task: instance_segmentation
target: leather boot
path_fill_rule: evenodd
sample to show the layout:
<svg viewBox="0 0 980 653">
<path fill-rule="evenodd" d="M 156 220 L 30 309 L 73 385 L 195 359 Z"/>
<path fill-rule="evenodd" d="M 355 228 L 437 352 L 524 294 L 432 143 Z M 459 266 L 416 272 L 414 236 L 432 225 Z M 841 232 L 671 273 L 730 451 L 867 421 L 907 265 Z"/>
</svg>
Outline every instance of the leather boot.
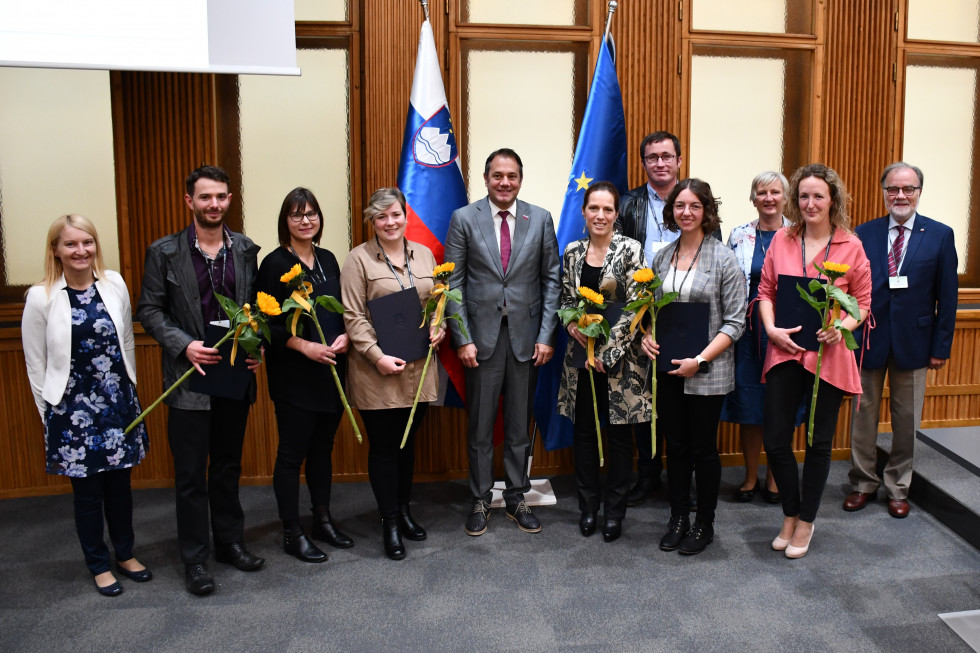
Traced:
<svg viewBox="0 0 980 653">
<path fill-rule="evenodd" d="M 399 519 L 398 517 L 382 518 L 382 531 L 384 550 L 386 554 L 390 559 L 397 560 L 403 559 L 406 555 L 406 551 L 401 538 Z"/>
<path fill-rule="evenodd" d="M 321 550 L 308 538 L 299 522 L 284 522 L 283 529 L 283 543 L 284 551 L 304 562 L 316 563 L 325 562 L 329 556 Z"/>
<path fill-rule="evenodd" d="M 415 522 L 411 514 L 409 504 L 401 504 L 399 508 L 398 518 L 401 535 L 410 540 L 417 541 L 424 541 L 428 535 L 422 526 Z"/>
<path fill-rule="evenodd" d="M 327 543 L 336 548 L 346 549 L 354 546 L 354 541 L 347 535 L 342 532 L 333 524 L 328 506 L 318 506 L 314 509 L 311 536 L 316 539 Z"/>
</svg>

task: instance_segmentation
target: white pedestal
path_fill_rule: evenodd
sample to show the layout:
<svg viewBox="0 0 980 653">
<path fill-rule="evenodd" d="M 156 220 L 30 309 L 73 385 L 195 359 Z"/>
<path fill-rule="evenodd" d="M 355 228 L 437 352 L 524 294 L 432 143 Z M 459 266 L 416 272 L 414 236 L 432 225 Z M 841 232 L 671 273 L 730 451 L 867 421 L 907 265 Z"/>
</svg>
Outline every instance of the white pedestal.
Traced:
<svg viewBox="0 0 980 653">
<path fill-rule="evenodd" d="M 535 506 L 554 505 L 558 502 L 548 479 L 531 479 L 531 490 L 525 493 L 525 501 L 528 506 Z M 497 508 L 504 507 L 503 492 L 506 484 L 502 481 L 495 483 L 492 489 L 492 493 L 491 508 Z"/>
</svg>

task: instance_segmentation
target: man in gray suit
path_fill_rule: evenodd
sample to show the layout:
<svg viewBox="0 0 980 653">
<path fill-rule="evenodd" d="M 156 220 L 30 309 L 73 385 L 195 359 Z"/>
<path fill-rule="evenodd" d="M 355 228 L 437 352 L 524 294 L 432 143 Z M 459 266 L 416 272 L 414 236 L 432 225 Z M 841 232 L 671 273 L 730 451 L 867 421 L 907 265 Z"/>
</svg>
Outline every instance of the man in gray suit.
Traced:
<svg viewBox="0 0 980 653">
<path fill-rule="evenodd" d="M 486 161 L 484 177 L 489 196 L 453 212 L 445 247 L 445 261 L 456 263 L 449 287 L 462 290 L 463 305 L 450 306 L 449 312 L 456 311 L 461 317 L 469 337 L 465 337 L 454 321 L 449 323 L 459 358 L 466 369 L 466 391 L 469 422 L 467 438 L 473 508 L 466 522 L 465 531 L 474 537 L 487 531 L 493 480 L 493 429 L 501 393 L 504 406 L 504 461 L 506 480 L 504 495 L 507 516 L 524 532 L 539 533 L 541 524 L 524 502 L 524 492 L 530 488 L 527 466 L 529 451 L 528 433 L 538 369 L 553 357 L 560 287 L 558 245 L 550 212 L 517 199 L 523 179 L 522 159 L 510 148 L 494 151 Z"/>
</svg>

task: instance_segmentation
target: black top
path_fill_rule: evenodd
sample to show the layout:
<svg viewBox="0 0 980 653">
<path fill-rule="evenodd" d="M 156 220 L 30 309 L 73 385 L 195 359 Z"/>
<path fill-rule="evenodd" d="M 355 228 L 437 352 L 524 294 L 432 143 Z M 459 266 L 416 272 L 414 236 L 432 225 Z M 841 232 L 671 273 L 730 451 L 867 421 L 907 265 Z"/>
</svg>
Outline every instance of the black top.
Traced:
<svg viewBox="0 0 980 653">
<path fill-rule="evenodd" d="M 341 412 L 343 408 L 329 366 L 312 361 L 299 352 L 288 348 L 286 344 L 291 335 L 287 322 L 292 316 L 285 313 L 269 320 L 272 342 L 266 351 L 266 364 L 270 396 L 277 404 L 281 402 L 311 412 Z M 314 273 L 287 248 L 280 246 L 264 258 L 259 269 L 256 289 L 274 296 L 280 304 L 291 294 L 291 289 L 279 279 L 298 262 L 307 275 L 307 280 L 314 284 L 314 296 L 329 294 L 340 301 L 340 268 L 335 256 L 328 250 L 315 246 L 315 256 L 319 264 Z M 318 307 L 317 315 L 329 345 L 333 337 L 344 331 L 342 316 Z M 297 335 L 311 341 L 320 342 L 315 326 L 308 317 L 301 316 L 302 333 Z M 339 355 L 337 369 L 341 382 L 345 379 L 346 355 Z"/>
<path fill-rule="evenodd" d="M 588 288 L 597 292 L 600 292 L 600 285 L 602 268 L 591 265 L 584 260 L 580 280 L 580 285 Z"/>
</svg>

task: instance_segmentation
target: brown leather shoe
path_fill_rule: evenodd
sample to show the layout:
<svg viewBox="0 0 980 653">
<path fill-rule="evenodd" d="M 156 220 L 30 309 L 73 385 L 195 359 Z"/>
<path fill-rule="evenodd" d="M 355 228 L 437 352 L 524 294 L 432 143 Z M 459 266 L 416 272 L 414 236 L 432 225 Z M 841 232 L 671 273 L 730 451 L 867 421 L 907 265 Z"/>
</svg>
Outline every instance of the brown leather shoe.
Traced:
<svg viewBox="0 0 980 653">
<path fill-rule="evenodd" d="M 904 518 L 908 516 L 909 512 L 909 501 L 902 499 L 890 499 L 888 502 L 888 511 L 891 516 L 895 518 Z"/>
<path fill-rule="evenodd" d="M 876 498 L 876 493 L 871 493 L 857 492 L 858 491 L 848 494 L 843 503 L 843 510 L 851 512 L 860 510 L 864 508 L 868 501 L 872 501 Z"/>
</svg>

